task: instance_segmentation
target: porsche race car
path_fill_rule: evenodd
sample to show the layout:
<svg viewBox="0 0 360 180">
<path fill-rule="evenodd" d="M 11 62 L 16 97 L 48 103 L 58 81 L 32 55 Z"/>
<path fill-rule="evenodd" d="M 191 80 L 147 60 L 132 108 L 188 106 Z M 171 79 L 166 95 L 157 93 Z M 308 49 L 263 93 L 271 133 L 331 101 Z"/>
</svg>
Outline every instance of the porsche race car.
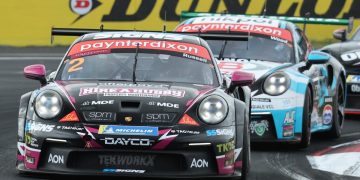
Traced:
<svg viewBox="0 0 360 180">
<path fill-rule="evenodd" d="M 345 68 L 347 73 L 346 83 L 347 89 L 347 102 L 345 112 L 348 115 L 360 115 L 360 28 L 358 28 L 351 38 L 347 38 L 347 31 L 349 30 L 343 29 L 339 29 L 334 32 L 334 37 L 337 39 L 342 40 L 342 42 L 336 43 L 324 47 L 320 50 L 327 52 L 338 59 Z"/>
<path fill-rule="evenodd" d="M 197 33 L 201 36 L 209 33 L 214 34 L 210 37 L 203 37 L 209 45 L 217 59 L 219 67 L 223 74 L 230 76 L 234 72 L 240 70 L 255 73 L 256 81 L 251 87 L 252 95 L 250 126 L 252 142 L 291 142 L 302 149 L 310 145 L 311 133 L 316 132 L 325 132 L 330 137 L 340 137 L 344 121 L 344 111 L 346 91 L 345 87 L 346 71 L 337 59 L 326 53 L 312 50 L 312 46 L 303 32 L 299 27 L 288 21 L 312 23 L 318 23 L 322 21 L 335 24 L 342 24 L 342 22 L 335 19 L 309 19 L 294 17 L 266 17 L 224 14 L 199 13 L 185 12 L 181 15 L 185 20 L 176 27 L 175 32 Z"/>
<path fill-rule="evenodd" d="M 72 44 L 61 63 L 57 71 L 46 77 L 44 65 L 38 64 L 25 67 L 24 72 L 25 77 L 41 81 L 41 87 L 21 96 L 18 123 L 17 168 L 20 172 L 81 175 L 102 175 L 156 177 L 246 177 L 250 164 L 249 102 L 240 101 L 239 96 L 250 96 L 249 93 L 239 94 L 233 90 L 253 83 L 254 75 L 239 71 L 234 73 L 229 84 L 225 84 L 211 52 L 205 41 L 197 37 L 167 33 L 133 32 L 106 32 L 92 33 L 88 30 L 63 30 L 53 30 L 53 35 L 83 35 Z"/>
</svg>

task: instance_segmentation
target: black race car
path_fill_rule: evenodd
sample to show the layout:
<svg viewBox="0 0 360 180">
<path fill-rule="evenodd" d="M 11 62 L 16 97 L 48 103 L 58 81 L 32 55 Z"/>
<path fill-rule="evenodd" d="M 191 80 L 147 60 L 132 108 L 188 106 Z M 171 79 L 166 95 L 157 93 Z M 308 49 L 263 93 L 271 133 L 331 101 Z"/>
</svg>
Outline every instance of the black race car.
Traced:
<svg viewBox="0 0 360 180">
<path fill-rule="evenodd" d="M 347 29 L 340 29 L 333 32 L 334 38 L 341 40 L 342 42 L 337 43 L 326 46 L 321 49 L 321 50 L 329 53 L 338 59 L 343 65 L 347 72 L 347 77 L 346 81 L 347 85 L 347 102 L 345 112 L 348 115 L 360 115 L 360 29 L 359 27 L 350 39 L 347 39 Z"/>
<path fill-rule="evenodd" d="M 104 32 L 87 34 L 87 30 L 67 31 L 71 35 L 83 35 L 75 41 L 66 54 L 57 71 L 46 78 L 44 65 L 32 65 L 24 68 L 25 77 L 41 81 L 41 87 L 21 96 L 18 123 L 18 139 L 17 168 L 20 172 L 65 174 L 108 175 L 155 177 L 206 177 L 210 176 L 221 177 L 246 176 L 249 166 L 250 153 L 249 140 L 249 104 L 239 100 L 240 96 L 249 98 L 249 93 L 239 94 L 236 88 L 244 88 L 253 82 L 254 76 L 248 73 L 235 72 L 231 81 L 225 81 L 220 72 L 206 42 L 198 37 L 167 33 L 133 32 Z"/>
</svg>

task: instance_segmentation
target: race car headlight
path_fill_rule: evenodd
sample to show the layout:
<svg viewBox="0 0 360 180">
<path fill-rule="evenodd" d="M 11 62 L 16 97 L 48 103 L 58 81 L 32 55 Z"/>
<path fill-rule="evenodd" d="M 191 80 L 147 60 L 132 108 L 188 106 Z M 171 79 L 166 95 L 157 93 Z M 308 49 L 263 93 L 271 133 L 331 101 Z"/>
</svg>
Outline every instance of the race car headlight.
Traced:
<svg viewBox="0 0 360 180">
<path fill-rule="evenodd" d="M 201 119 L 203 121 L 208 124 L 215 124 L 219 123 L 224 120 L 228 112 L 228 106 L 225 100 L 221 97 L 217 95 L 211 95 L 213 96 L 209 96 L 202 101 L 199 107 L 198 112 L 199 116 Z"/>
<path fill-rule="evenodd" d="M 267 77 L 264 83 L 264 89 L 265 93 L 266 93 L 273 96 L 281 95 L 282 94 L 288 90 L 290 86 L 290 81 L 289 77 L 285 73 L 279 72 L 277 73 L 275 73 Z"/>
<path fill-rule="evenodd" d="M 44 119 L 50 119 L 55 117 L 61 112 L 62 106 L 62 99 L 58 93 L 54 91 L 50 90 L 46 90 L 42 92 L 36 97 L 35 104 L 35 110 L 38 116 Z"/>
</svg>

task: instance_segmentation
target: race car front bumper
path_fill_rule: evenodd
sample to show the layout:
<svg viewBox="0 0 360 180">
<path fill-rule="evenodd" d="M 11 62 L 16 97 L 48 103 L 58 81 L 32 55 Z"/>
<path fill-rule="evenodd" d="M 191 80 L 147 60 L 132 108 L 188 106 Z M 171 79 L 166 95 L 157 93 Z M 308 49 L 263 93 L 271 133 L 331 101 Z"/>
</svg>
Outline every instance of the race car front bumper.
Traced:
<svg viewBox="0 0 360 180">
<path fill-rule="evenodd" d="M 207 130 L 196 135 L 185 136 L 175 135 L 178 131 L 167 130 L 151 148 L 132 148 L 121 146 L 115 146 L 110 148 L 106 145 L 97 140 L 85 138 L 78 135 L 91 129 L 84 127 L 85 130 L 81 132 L 66 131 L 55 128 L 51 133 L 43 132 L 26 132 L 26 143 L 18 142 L 18 154 L 17 169 L 23 172 L 78 175 L 101 175 L 155 177 L 224 177 L 241 176 L 242 159 L 241 152 L 242 147 L 239 147 L 234 138 L 236 134 L 229 136 L 216 136 L 208 137 L 206 134 Z M 160 149 L 155 149 L 157 144 L 167 144 L 166 148 Z M 94 132 L 91 136 L 98 137 Z"/>
</svg>

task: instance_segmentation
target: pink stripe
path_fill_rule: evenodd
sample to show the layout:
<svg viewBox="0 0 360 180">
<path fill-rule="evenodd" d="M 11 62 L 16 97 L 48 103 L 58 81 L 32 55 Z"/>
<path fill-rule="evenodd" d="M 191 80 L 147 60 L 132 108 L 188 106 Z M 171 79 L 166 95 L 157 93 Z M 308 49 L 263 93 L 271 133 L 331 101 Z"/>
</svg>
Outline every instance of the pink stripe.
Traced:
<svg viewBox="0 0 360 180">
<path fill-rule="evenodd" d="M 159 135 L 162 135 L 170 131 L 172 129 L 162 129 L 164 130 L 159 130 Z"/>
<path fill-rule="evenodd" d="M 217 158 L 217 160 L 218 170 L 219 174 L 233 174 L 234 172 L 234 166 L 229 166 L 225 167 L 225 157 L 221 157 L 223 158 Z"/>
<path fill-rule="evenodd" d="M 90 127 L 85 126 L 85 127 L 88 131 L 92 133 L 96 133 L 97 134 L 98 133 L 98 129 Z"/>
<path fill-rule="evenodd" d="M 24 160 L 24 156 L 18 154 L 17 156 L 17 160 L 22 161 Z"/>
<path fill-rule="evenodd" d="M 29 169 L 37 169 L 38 164 L 40 155 L 40 152 L 34 151 L 30 150 L 32 149 L 26 148 L 25 147 L 25 152 L 26 156 L 33 158 L 34 158 L 34 163 L 32 164 L 28 162 L 27 161 L 25 157 L 25 167 Z"/>
<path fill-rule="evenodd" d="M 236 161 L 235 163 L 235 167 L 238 168 L 242 168 L 242 166 L 243 162 L 241 161 Z"/>
<path fill-rule="evenodd" d="M 199 95 L 193 100 L 192 101 L 190 105 L 188 107 L 184 113 L 184 114 L 188 113 L 186 112 L 191 109 L 191 108 L 202 96 L 215 89 L 216 88 L 212 88 L 212 89 L 203 90 L 199 91 Z"/>
</svg>

